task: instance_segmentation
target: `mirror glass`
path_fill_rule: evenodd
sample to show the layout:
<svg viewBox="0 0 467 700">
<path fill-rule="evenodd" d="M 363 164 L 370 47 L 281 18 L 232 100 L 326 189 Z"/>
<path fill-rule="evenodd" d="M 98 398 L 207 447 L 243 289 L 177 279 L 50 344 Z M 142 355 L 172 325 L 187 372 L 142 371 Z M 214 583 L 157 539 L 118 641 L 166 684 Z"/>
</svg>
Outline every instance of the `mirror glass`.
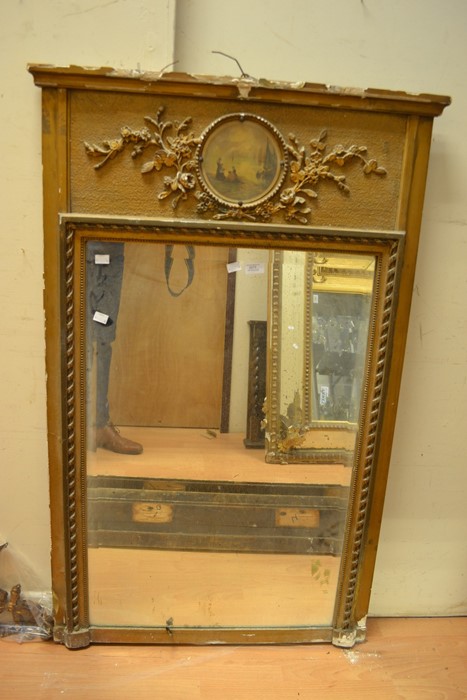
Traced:
<svg viewBox="0 0 467 700">
<path fill-rule="evenodd" d="M 273 319 L 278 330 L 277 348 L 272 347 L 272 363 L 277 377 L 272 387 L 279 409 L 278 423 L 274 422 L 277 415 L 272 415 L 273 433 L 270 438 L 269 461 L 283 460 L 328 462 L 352 464 L 360 416 L 372 299 L 375 260 L 374 256 L 340 254 L 327 252 L 275 251 L 272 276 L 275 281 Z"/>
<path fill-rule="evenodd" d="M 152 242 L 118 242 L 99 239 L 87 240 L 82 312 L 84 333 L 88 570 L 90 624 L 96 626 L 178 627 L 279 627 L 328 626 L 332 624 L 350 487 L 365 379 L 375 263 L 374 257 L 326 252 L 293 251 Z"/>
</svg>

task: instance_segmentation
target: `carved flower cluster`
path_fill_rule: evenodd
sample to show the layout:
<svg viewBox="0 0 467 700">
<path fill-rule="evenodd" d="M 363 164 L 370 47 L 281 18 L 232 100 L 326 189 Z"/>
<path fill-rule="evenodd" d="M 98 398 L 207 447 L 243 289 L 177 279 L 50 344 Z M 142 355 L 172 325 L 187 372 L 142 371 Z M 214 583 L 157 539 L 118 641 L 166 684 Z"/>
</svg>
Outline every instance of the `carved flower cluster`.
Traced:
<svg viewBox="0 0 467 700">
<path fill-rule="evenodd" d="M 239 208 L 225 208 L 219 212 L 219 205 L 205 193 L 198 195 L 198 210 L 202 213 L 217 209 L 214 219 L 242 219 L 270 221 L 281 209 L 286 221 L 308 224 L 308 216 L 312 211 L 308 200 L 318 198 L 317 188 L 321 180 L 331 180 L 344 194 L 350 191 L 344 175 L 333 172 L 332 166 L 344 167 L 350 160 L 357 160 L 361 162 L 365 174 L 386 175 L 386 170 L 378 165 L 375 159 L 367 160 L 364 156 L 367 151 L 367 147 L 352 145 L 348 148 L 337 144 L 330 153 L 326 154 L 326 143 L 327 133 L 324 129 L 318 137 L 310 140 L 310 147 L 308 155 L 305 147 L 299 144 L 297 137 L 293 134 L 288 135 L 290 143 L 286 147 L 291 158 L 289 174 L 290 185 L 281 191 L 277 200 L 269 200 L 249 209 Z"/>
<path fill-rule="evenodd" d="M 129 127 L 125 126 L 120 129 L 120 138 L 109 140 L 104 140 L 101 146 L 85 142 L 84 146 L 88 155 L 96 157 L 104 156 L 101 161 L 94 166 L 96 170 L 102 168 L 108 161 L 113 159 L 121 152 L 122 152 L 128 143 L 134 143 L 136 144 L 131 157 L 138 155 L 151 140 L 151 135 L 149 129 L 145 128 L 138 131 L 131 130 Z"/>
<path fill-rule="evenodd" d="M 290 165 L 290 176 L 291 186 L 282 191 L 280 198 L 280 202 L 285 211 L 285 219 L 289 221 L 297 220 L 304 224 L 308 222 L 307 216 L 311 211 L 307 200 L 319 197 L 316 188 L 321 180 L 329 180 L 335 183 L 339 189 L 346 193 L 350 191 L 344 175 L 337 174 L 330 168 L 334 166 L 343 167 L 351 160 L 357 159 L 363 164 L 363 173 L 368 174 L 373 173 L 380 175 L 386 175 L 386 170 L 378 165 L 377 161 L 373 159 L 367 161 L 364 155 L 368 149 L 364 146 L 352 145 L 348 148 L 338 144 L 330 153 L 326 154 L 326 143 L 327 133 L 324 129 L 318 137 L 310 141 L 310 149 L 308 155 L 305 147 L 299 144 L 297 137 L 293 134 L 289 135 L 290 144 L 287 145 L 287 149 L 292 159 Z"/>
<path fill-rule="evenodd" d="M 278 448 L 281 452 L 288 452 L 288 451 L 300 448 L 304 444 L 305 438 L 304 431 L 298 427 L 294 426 L 289 426 L 285 435 L 283 435 L 277 444 Z"/>
<path fill-rule="evenodd" d="M 103 142 L 102 146 L 85 143 L 85 148 L 88 155 L 98 157 L 104 156 L 94 169 L 99 169 L 121 152 L 129 144 L 135 144 L 130 157 L 135 158 L 139 156 L 149 147 L 155 147 L 152 158 L 143 164 L 141 169 L 142 175 L 154 171 L 160 171 L 164 168 L 175 168 L 175 176 L 165 176 L 163 180 L 164 188 L 158 195 L 159 200 L 172 196 L 172 207 L 175 209 L 180 199 L 186 199 L 189 192 L 195 189 L 197 181 L 192 171 L 195 169 L 194 152 L 200 140 L 193 132 L 187 133 L 192 118 L 187 118 L 180 122 L 176 120 L 170 121 L 162 121 L 163 108 L 161 107 L 154 118 L 146 116 L 145 120 L 153 126 L 152 132 L 147 126 L 140 130 L 134 130 L 127 126 L 121 127 L 120 138 Z"/>
<path fill-rule="evenodd" d="M 311 213 L 310 200 L 318 198 L 317 188 L 322 180 L 332 181 L 344 194 L 350 191 L 344 175 L 335 173 L 335 167 L 343 168 L 350 160 L 360 161 L 364 174 L 386 175 L 386 170 L 373 159 L 365 159 L 367 147 L 354 145 L 347 147 L 338 144 L 328 154 L 326 143 L 327 133 L 324 129 L 319 136 L 310 140 L 308 149 L 301 145 L 294 134 L 289 134 L 289 142 L 286 146 L 290 158 L 288 186 L 272 199 L 251 207 L 223 205 L 208 193 L 197 190 L 195 151 L 201 139 L 188 130 L 192 119 L 162 121 L 164 107 L 160 107 L 155 118 L 146 116 L 144 120 L 152 126 L 152 131 L 148 126 L 136 131 L 127 126 L 121 127 L 119 138 L 103 141 L 102 145 L 84 143 L 87 154 L 101 159 L 94 167 L 101 168 L 125 149 L 127 145 L 134 145 L 130 156 L 135 159 L 151 146 L 154 150 L 151 158 L 142 164 L 141 173 L 146 174 L 168 168 L 175 170 L 175 174 L 163 176 L 164 189 L 157 195 L 160 200 L 172 197 L 172 208 L 176 208 L 180 200 L 186 200 L 189 194 L 195 194 L 198 201 L 197 208 L 200 214 L 212 213 L 214 219 L 230 219 L 270 221 L 277 213 L 282 212 L 286 221 L 306 224 Z"/>
</svg>

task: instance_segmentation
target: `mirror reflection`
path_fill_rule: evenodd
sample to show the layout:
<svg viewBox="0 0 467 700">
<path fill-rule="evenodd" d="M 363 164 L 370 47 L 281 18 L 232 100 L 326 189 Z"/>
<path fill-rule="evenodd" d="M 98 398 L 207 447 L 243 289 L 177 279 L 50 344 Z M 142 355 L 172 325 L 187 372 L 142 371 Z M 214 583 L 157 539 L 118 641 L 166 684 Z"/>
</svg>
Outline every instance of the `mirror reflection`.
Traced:
<svg viewBox="0 0 467 700">
<path fill-rule="evenodd" d="M 279 627 L 330 625 L 332 621 L 365 369 L 375 261 L 371 256 L 239 248 L 147 242 L 113 242 L 97 239 L 86 242 L 85 300 L 86 428 L 89 606 L 91 624 L 167 627 Z M 279 342 L 271 344 L 271 324 L 280 327 Z M 276 410 L 267 393 L 279 396 Z"/>
<path fill-rule="evenodd" d="M 352 464 L 361 407 L 361 397 L 364 379 L 375 267 L 375 256 L 328 253 L 307 253 L 300 251 L 276 251 L 274 255 L 275 303 L 273 318 L 279 329 L 279 341 L 277 351 L 273 347 L 272 360 L 277 378 L 277 397 L 280 407 L 280 419 L 276 435 L 271 436 L 268 461 L 284 461 L 287 457 L 295 461 L 331 461 Z"/>
</svg>

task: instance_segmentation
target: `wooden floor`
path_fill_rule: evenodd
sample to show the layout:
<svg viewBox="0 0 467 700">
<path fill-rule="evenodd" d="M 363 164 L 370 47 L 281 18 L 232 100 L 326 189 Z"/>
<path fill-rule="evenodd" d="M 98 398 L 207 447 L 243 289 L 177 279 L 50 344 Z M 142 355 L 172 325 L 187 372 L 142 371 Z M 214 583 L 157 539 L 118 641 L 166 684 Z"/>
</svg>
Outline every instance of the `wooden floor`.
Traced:
<svg viewBox="0 0 467 700">
<path fill-rule="evenodd" d="M 368 626 L 368 641 L 347 651 L 327 645 L 256 647 L 162 647 L 94 646 L 73 652 L 52 642 L 19 643 L 5 639 L 0 640 L 0 697 L 5 700 L 53 700 L 64 698 L 71 700 L 189 700 L 194 699 L 253 700 L 335 700 L 459 700 L 467 698 L 467 618 L 441 619 L 370 619 Z"/>
<path fill-rule="evenodd" d="M 313 555 L 188 552 L 181 552 L 152 549 L 108 549 L 100 547 L 88 551 L 90 603 L 90 619 L 94 625 L 161 626 L 171 617 L 181 626 L 259 626 L 330 625 L 333 615 L 340 561 L 340 557 Z M 263 449 L 245 449 L 242 434 L 223 433 L 212 439 L 204 429 L 151 428 L 124 427 L 121 434 L 145 446 L 141 455 L 124 455 L 101 449 L 87 454 L 87 472 L 90 476 L 135 477 L 150 479 L 192 479 L 234 483 L 320 485 L 325 484 L 350 485 L 351 469 L 341 464 L 266 464 Z M 312 581 L 311 572 L 315 564 L 327 573 L 325 587 L 322 579 Z"/>
<path fill-rule="evenodd" d="M 341 464 L 266 464 L 264 449 L 245 449 L 243 442 L 244 435 L 231 433 L 217 434 L 216 438 L 211 439 L 209 433 L 202 429 L 154 428 L 121 427 L 122 436 L 143 444 L 144 450 L 140 455 L 124 455 L 101 449 L 87 453 L 86 471 L 88 475 L 133 476 L 148 478 L 191 479 L 238 482 L 305 484 L 331 484 L 350 485 L 351 469 Z"/>
<path fill-rule="evenodd" d="M 145 626 L 164 627 L 170 617 L 176 627 L 266 627 L 331 626 L 333 617 L 341 557 L 282 554 L 250 554 L 106 548 L 89 548 L 88 553 L 89 613 L 91 623 L 96 626 Z M 316 575 L 312 575 L 313 566 L 317 568 Z"/>
</svg>

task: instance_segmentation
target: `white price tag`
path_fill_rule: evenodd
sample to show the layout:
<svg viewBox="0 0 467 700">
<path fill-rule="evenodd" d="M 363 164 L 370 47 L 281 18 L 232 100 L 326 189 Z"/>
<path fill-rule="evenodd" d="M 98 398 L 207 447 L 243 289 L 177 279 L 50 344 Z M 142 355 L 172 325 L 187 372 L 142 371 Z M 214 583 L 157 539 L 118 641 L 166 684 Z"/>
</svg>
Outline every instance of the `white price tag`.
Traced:
<svg viewBox="0 0 467 700">
<path fill-rule="evenodd" d="M 319 395 L 319 402 L 322 406 L 326 404 L 328 400 L 329 396 L 329 387 L 325 385 L 324 385 L 320 388 Z"/>
<path fill-rule="evenodd" d="M 95 254 L 95 264 L 98 265 L 106 265 L 110 264 L 110 255 L 108 254 Z"/>
<path fill-rule="evenodd" d="M 258 274 L 264 274 L 264 263 L 249 263 L 245 265 L 245 274 L 249 275 Z"/>
<path fill-rule="evenodd" d="M 226 265 L 228 273 L 237 272 L 238 272 L 242 269 L 241 264 L 240 262 L 236 261 L 229 263 Z"/>
<path fill-rule="evenodd" d="M 108 315 L 98 311 L 96 311 L 93 316 L 93 320 L 98 323 L 105 325 L 107 324 L 109 317 Z"/>
</svg>

